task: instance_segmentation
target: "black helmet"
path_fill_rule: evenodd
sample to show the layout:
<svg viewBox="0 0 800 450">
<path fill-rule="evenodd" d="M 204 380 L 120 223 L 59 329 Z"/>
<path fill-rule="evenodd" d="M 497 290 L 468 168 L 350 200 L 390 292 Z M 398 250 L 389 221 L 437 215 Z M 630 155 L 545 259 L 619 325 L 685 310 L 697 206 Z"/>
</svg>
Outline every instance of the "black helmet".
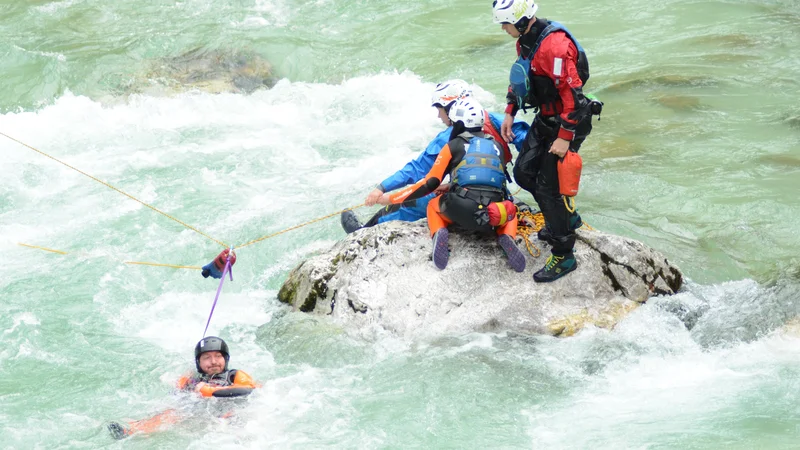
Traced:
<svg viewBox="0 0 800 450">
<path fill-rule="evenodd" d="M 201 373 L 204 373 L 201 368 L 199 362 L 200 355 L 207 352 L 216 351 L 220 352 L 223 356 L 225 360 L 225 365 L 224 370 L 227 371 L 230 357 L 228 346 L 221 338 L 213 336 L 209 336 L 200 340 L 195 347 L 195 359 L 197 371 Z"/>
</svg>

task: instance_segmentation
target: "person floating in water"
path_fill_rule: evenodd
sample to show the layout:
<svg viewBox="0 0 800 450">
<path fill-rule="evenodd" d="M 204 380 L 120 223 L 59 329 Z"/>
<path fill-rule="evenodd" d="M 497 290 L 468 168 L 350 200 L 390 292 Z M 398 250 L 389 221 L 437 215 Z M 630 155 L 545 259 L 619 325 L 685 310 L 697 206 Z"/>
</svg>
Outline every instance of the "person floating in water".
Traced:
<svg viewBox="0 0 800 450">
<path fill-rule="evenodd" d="M 431 105 L 437 109 L 439 119 L 448 128 L 440 133 L 430 142 L 425 150 L 401 169 L 377 185 L 368 195 L 365 200 L 366 206 L 373 206 L 383 194 L 412 184 L 426 175 L 431 169 L 442 148 L 449 142 L 452 129 L 452 123 L 448 115 L 453 104 L 459 99 L 471 97 L 473 93 L 469 84 L 462 80 L 454 79 L 439 83 L 432 94 Z M 412 222 L 427 217 L 427 203 L 436 195 L 432 193 L 425 196 L 396 205 L 389 205 L 379 210 L 366 223 L 361 224 L 354 212 L 349 210 L 341 214 L 341 225 L 348 234 L 361 228 L 369 227 L 392 220 L 399 220 Z M 501 138 L 500 127 L 504 119 L 504 115 L 483 111 L 484 119 L 484 132 L 493 136 L 497 144 L 501 146 L 506 156 L 506 163 L 510 162 L 512 158 L 508 143 L 514 144 L 517 149 L 521 149 L 530 126 L 522 120 L 515 121 L 512 127 L 515 137 L 507 142 Z"/>
<path fill-rule="evenodd" d="M 464 98 L 456 102 L 450 109 L 449 116 L 453 124 L 449 142 L 442 148 L 429 173 L 415 184 L 391 195 L 383 193 L 378 202 L 383 205 L 398 204 L 425 196 L 435 191 L 440 194 L 429 202 L 427 208 L 428 224 L 433 241 L 433 260 L 436 268 L 443 269 L 447 266 L 449 258 L 448 240 L 449 236 L 448 225 L 455 223 L 467 230 L 497 232 L 498 243 L 504 251 L 513 270 L 523 272 L 527 261 L 514 242 L 517 229 L 516 207 L 510 200 L 510 195 L 506 187 L 505 158 L 501 145 L 484 132 L 484 111 L 480 104 L 472 98 Z M 440 187 L 445 175 L 450 175 L 450 184 Z"/>
<path fill-rule="evenodd" d="M 249 395 L 256 388 L 261 386 L 248 374 L 241 370 L 229 369 L 230 354 L 228 346 L 220 337 L 208 336 L 199 341 L 195 347 L 195 357 L 196 373 L 183 376 L 178 380 L 177 387 L 178 391 L 194 392 L 203 397 L 231 398 Z M 108 430 L 115 439 L 121 439 L 136 433 L 150 433 L 183 420 L 189 416 L 175 409 L 169 409 L 149 418 L 130 422 L 124 425 L 117 422 L 108 423 Z"/>
</svg>

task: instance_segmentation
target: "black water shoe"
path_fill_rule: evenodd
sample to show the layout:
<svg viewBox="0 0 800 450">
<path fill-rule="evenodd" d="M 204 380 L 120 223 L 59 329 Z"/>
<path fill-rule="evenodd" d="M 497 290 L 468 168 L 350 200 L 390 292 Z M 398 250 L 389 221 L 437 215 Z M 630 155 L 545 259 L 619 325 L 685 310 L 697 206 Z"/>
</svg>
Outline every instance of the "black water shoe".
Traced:
<svg viewBox="0 0 800 450">
<path fill-rule="evenodd" d="M 348 210 L 341 213 L 341 224 L 344 230 L 349 234 L 363 227 L 357 218 L 352 210 Z"/>
</svg>

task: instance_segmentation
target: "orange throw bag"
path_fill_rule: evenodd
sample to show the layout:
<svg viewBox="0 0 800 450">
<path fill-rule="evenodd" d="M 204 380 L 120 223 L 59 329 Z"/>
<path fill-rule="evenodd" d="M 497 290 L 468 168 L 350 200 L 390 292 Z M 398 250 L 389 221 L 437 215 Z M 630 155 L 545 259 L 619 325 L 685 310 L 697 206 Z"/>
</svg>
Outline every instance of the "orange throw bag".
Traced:
<svg viewBox="0 0 800 450">
<path fill-rule="evenodd" d="M 566 154 L 558 163 L 557 167 L 559 184 L 559 190 L 562 195 L 570 197 L 577 195 L 579 186 L 582 167 L 582 158 L 578 153 L 570 150 Z"/>
</svg>

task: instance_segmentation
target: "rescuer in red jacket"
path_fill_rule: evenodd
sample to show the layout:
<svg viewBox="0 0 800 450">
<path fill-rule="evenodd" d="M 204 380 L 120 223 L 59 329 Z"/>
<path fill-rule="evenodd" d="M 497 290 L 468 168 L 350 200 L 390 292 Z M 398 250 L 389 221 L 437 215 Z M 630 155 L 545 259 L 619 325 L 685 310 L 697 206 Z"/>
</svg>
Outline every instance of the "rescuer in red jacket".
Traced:
<svg viewBox="0 0 800 450">
<path fill-rule="evenodd" d="M 552 245 L 552 253 L 543 268 L 533 275 L 536 282 L 552 282 L 578 267 L 574 254 L 575 230 L 582 225 L 580 217 L 574 209 L 570 212 L 565 198 L 559 192 L 557 163 L 569 151 L 577 151 L 591 130 L 591 103 L 584 95 L 582 88 L 589 76 L 588 60 L 583 49 L 562 24 L 535 17 L 538 7 L 533 0 L 496 0 L 493 5 L 494 22 L 501 24 L 502 29 L 517 40 L 517 59 L 511 70 L 505 118 L 500 130 L 505 140 L 514 139 L 511 126 L 518 109 L 538 108 L 529 133 L 515 164 L 514 177 L 516 183 L 534 196 L 544 216 L 546 224 L 539 237 Z"/>
</svg>

